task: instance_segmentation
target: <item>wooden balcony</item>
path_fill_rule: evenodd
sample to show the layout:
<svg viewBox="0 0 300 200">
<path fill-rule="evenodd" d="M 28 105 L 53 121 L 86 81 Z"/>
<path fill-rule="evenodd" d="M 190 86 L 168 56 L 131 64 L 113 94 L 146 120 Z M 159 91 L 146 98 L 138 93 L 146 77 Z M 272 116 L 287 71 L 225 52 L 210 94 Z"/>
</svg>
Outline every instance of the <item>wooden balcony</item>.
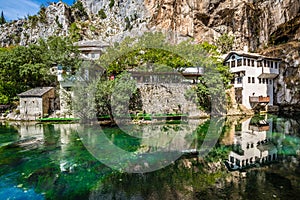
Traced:
<svg viewBox="0 0 300 200">
<path fill-rule="evenodd" d="M 251 103 L 269 103 L 270 101 L 270 97 L 269 96 L 265 97 L 261 96 L 253 96 L 249 97 L 250 104 Z"/>
<path fill-rule="evenodd" d="M 270 127 L 269 125 L 250 125 L 249 128 L 251 130 L 259 132 L 265 131 L 269 131 Z"/>
</svg>

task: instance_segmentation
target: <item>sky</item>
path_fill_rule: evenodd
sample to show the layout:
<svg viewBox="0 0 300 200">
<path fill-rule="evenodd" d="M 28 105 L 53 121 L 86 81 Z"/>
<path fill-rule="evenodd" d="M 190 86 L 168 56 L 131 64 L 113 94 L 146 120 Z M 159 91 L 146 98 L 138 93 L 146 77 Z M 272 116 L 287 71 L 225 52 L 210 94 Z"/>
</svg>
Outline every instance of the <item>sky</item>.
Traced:
<svg viewBox="0 0 300 200">
<path fill-rule="evenodd" d="M 46 6 L 47 6 L 49 2 L 58 2 L 58 0 L 0 0 L 0 12 L 3 11 L 5 19 L 8 21 L 11 20 L 16 20 L 22 18 L 23 18 L 28 15 L 32 15 L 37 14 L 42 4 Z M 72 4 L 74 0 L 61 0 L 64 2 L 70 5 Z"/>
</svg>

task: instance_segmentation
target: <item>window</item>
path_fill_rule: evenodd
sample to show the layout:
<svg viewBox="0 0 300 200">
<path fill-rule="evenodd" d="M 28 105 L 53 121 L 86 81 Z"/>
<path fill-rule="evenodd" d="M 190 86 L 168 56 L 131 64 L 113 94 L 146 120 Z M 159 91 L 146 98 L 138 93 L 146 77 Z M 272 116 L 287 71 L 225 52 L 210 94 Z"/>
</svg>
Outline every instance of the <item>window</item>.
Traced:
<svg viewBox="0 0 300 200">
<path fill-rule="evenodd" d="M 270 79 L 266 79 L 266 84 L 269 84 L 268 81 Z"/>
<path fill-rule="evenodd" d="M 247 62 L 246 58 L 243 58 L 243 65 L 246 66 L 247 65 L 246 61 Z"/>
<path fill-rule="evenodd" d="M 248 77 L 248 83 L 251 83 L 251 77 Z"/>
<path fill-rule="evenodd" d="M 230 162 L 234 163 L 234 157 L 230 156 Z"/>
<path fill-rule="evenodd" d="M 231 62 L 231 68 L 235 67 L 235 60 L 234 60 L 232 61 Z"/>
<path fill-rule="evenodd" d="M 263 77 L 262 82 L 264 85 L 265 83 L 265 79 Z"/>
<path fill-rule="evenodd" d="M 270 61 L 270 67 L 273 68 L 273 63 L 274 62 Z"/>
<path fill-rule="evenodd" d="M 276 70 L 278 67 L 278 63 L 276 62 L 273 64 L 276 66 L 274 66 Z"/>
<path fill-rule="evenodd" d="M 251 60 L 251 66 L 254 67 L 254 60 Z"/>
<path fill-rule="evenodd" d="M 247 64 L 248 62 L 247 66 L 250 66 L 250 59 L 247 59 Z"/>
<path fill-rule="evenodd" d="M 262 81 L 261 82 L 261 78 L 258 78 L 259 82 L 260 85 Z"/>
<path fill-rule="evenodd" d="M 264 60 L 263 68 L 264 67 L 266 67 L 266 60 Z"/>
<path fill-rule="evenodd" d="M 255 83 L 255 77 L 252 77 L 252 83 Z"/>
<path fill-rule="evenodd" d="M 272 84 L 272 80 L 270 78 L 269 83 L 270 84 Z"/>
<path fill-rule="evenodd" d="M 237 67 L 242 66 L 242 61 L 243 60 L 239 59 L 237 61 Z"/>
<path fill-rule="evenodd" d="M 258 61 L 257 63 L 257 67 L 261 67 L 262 64 L 261 61 Z"/>
<path fill-rule="evenodd" d="M 242 82 L 242 77 L 238 77 L 237 80 L 237 84 L 241 84 Z"/>
</svg>

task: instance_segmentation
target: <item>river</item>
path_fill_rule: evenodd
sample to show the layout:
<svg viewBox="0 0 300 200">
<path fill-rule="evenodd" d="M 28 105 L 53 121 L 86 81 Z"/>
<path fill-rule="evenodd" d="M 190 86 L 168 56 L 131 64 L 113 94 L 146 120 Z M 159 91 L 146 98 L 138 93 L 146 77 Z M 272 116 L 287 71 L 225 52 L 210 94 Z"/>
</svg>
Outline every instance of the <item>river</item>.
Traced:
<svg viewBox="0 0 300 200">
<path fill-rule="evenodd" d="M 77 124 L 52 124 L 9 122 L 0 122 L 0 199 L 130 199 L 300 199 L 300 116 L 286 117 L 271 115 L 263 115 L 251 117 L 231 117 L 216 119 L 208 119 L 185 121 L 173 125 L 167 122 L 151 125 L 132 125 L 108 127 L 93 126 Z"/>
</svg>

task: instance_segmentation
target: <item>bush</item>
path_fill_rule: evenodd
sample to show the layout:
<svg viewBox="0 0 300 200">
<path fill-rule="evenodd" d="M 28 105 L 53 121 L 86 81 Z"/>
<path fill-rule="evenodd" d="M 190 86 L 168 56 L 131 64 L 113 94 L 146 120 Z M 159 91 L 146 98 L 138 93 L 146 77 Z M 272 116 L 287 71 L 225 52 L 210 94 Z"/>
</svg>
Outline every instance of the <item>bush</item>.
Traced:
<svg viewBox="0 0 300 200">
<path fill-rule="evenodd" d="M 112 8 L 114 6 L 115 2 L 114 0 L 110 0 L 109 7 Z"/>
<path fill-rule="evenodd" d="M 99 10 L 98 15 L 101 19 L 104 19 L 108 17 L 106 15 L 104 9 L 100 9 L 102 10 Z"/>
</svg>

